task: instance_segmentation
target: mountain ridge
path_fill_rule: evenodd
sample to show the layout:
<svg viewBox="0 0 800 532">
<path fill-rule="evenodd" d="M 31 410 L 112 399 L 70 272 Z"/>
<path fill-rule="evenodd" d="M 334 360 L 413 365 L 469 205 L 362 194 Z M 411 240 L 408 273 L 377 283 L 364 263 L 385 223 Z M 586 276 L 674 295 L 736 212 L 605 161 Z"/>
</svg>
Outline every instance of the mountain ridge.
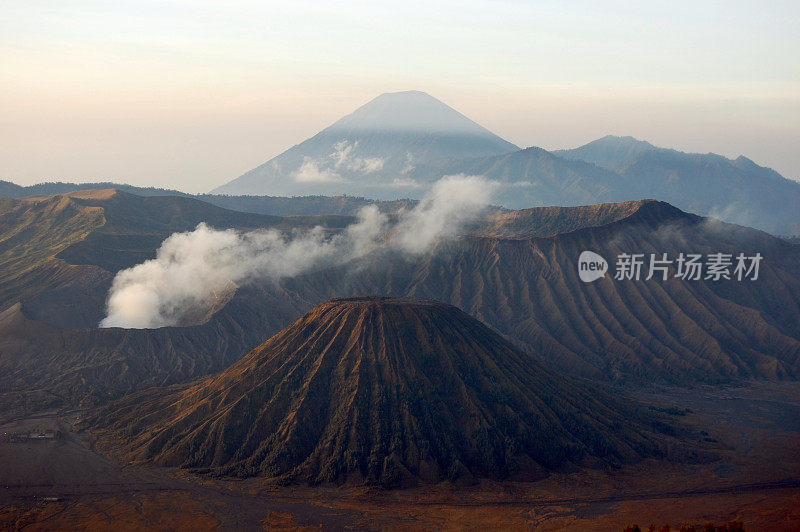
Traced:
<svg viewBox="0 0 800 532">
<path fill-rule="evenodd" d="M 52 401 L 67 406 L 85 395 L 87 404 L 96 404 L 149 385 L 193 379 L 223 368 L 320 302 L 359 293 L 440 300 L 456 306 L 494 328 L 513 343 L 565 373 L 608 382 L 734 382 L 746 379 L 800 379 L 800 247 L 756 230 L 698 217 L 662 202 L 646 201 L 571 208 L 550 207 L 492 214 L 479 225 L 466 226 L 455 239 L 443 240 L 421 256 L 386 253 L 358 262 L 317 270 L 278 282 L 250 282 L 222 295 L 215 307 L 196 313 L 183 326 L 148 330 L 94 329 L 105 313 L 105 302 L 113 274 L 136 257 L 153 257 L 161 237 L 214 213 L 232 217 L 218 222 L 238 229 L 255 226 L 239 213 L 231 213 L 191 199 L 175 202 L 118 194 L 116 202 L 58 197 L 35 200 L 0 200 L 0 254 L 41 253 L 44 263 L 6 263 L 4 289 L 23 286 L 24 290 L 5 296 L 4 308 L 21 302 L 12 321 L 0 321 L 0 404 L 15 403 L 28 391 L 49 389 Z M 760 281 L 613 281 L 610 276 L 587 285 L 578 279 L 577 260 L 583 250 L 592 250 L 608 260 L 612 269 L 618 253 L 669 253 L 673 260 L 679 252 L 763 254 Z M 65 238 L 47 229 L 62 215 L 103 206 L 94 216 L 126 221 L 128 234 L 117 230 L 55 250 L 48 237 L 61 247 Z M 287 229 L 311 227 L 324 219 L 263 219 L 265 226 Z M 92 219 L 74 221 L 74 235 L 93 234 Z M 24 231 L 35 250 L 16 247 L 9 238 Z M 334 234 L 353 219 L 331 219 L 325 230 Z M 151 216 L 143 204 L 152 203 L 151 207 L 165 212 Z"/>
<path fill-rule="evenodd" d="M 795 205 L 800 204 L 800 182 L 786 178 L 771 168 L 760 166 L 742 154 L 734 160 L 714 153 L 690 153 L 660 147 L 628 137 L 608 136 L 575 149 L 555 151 L 559 156 L 598 165 L 616 173 L 628 188 L 628 194 L 657 198 L 698 214 L 721 218 L 726 221 L 762 229 L 779 236 L 790 236 L 800 234 L 800 215 Z M 624 198 L 617 193 L 611 200 L 618 201 Z"/>
<path fill-rule="evenodd" d="M 555 150 L 551 153 L 564 158 L 575 160 L 582 160 L 612 171 L 619 171 L 621 162 L 636 156 L 647 151 L 665 149 L 659 148 L 648 142 L 637 139 L 631 136 L 621 136 L 607 135 L 579 147 L 572 149 Z"/>
</svg>

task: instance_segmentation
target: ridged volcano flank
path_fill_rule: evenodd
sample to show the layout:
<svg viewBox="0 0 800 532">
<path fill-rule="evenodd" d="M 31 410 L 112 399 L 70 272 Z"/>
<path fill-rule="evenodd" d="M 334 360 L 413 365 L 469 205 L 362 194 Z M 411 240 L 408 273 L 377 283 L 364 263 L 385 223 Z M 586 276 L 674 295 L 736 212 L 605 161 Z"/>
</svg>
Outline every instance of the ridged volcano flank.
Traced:
<svg viewBox="0 0 800 532">
<path fill-rule="evenodd" d="M 380 298 L 336 299 L 318 306 L 224 372 L 189 388 L 142 392 L 105 409 L 89 421 L 102 432 L 124 438 L 131 460 L 153 460 L 159 464 L 195 468 L 203 472 L 243 476 L 259 475 L 288 481 L 369 483 L 387 486 L 483 477 L 535 476 L 566 461 L 588 464 L 636 460 L 654 447 L 649 436 L 611 398 L 552 374 L 478 321 L 454 307 L 437 302 Z"/>
</svg>

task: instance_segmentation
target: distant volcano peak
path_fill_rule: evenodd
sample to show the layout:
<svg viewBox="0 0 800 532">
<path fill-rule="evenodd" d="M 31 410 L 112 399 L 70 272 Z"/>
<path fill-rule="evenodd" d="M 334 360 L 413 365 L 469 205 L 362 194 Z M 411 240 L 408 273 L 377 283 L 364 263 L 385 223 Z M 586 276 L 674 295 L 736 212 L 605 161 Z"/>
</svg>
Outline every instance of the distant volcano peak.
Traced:
<svg viewBox="0 0 800 532">
<path fill-rule="evenodd" d="M 416 197 L 429 183 L 410 179 L 409 175 L 416 167 L 438 161 L 498 155 L 520 150 L 517 146 L 499 137 L 444 103 L 424 92 L 412 90 L 381 94 L 312 137 L 216 190 L 217 193 L 234 194 L 305 195 L 338 195 L 343 193 L 379 199 L 389 193 L 393 197 Z"/>
<path fill-rule="evenodd" d="M 371 130 L 388 131 L 458 133 L 485 136 L 494 136 L 491 132 L 439 100 L 422 91 L 411 90 L 398 92 L 383 93 L 332 125 L 329 129 L 338 130 Z"/>
</svg>

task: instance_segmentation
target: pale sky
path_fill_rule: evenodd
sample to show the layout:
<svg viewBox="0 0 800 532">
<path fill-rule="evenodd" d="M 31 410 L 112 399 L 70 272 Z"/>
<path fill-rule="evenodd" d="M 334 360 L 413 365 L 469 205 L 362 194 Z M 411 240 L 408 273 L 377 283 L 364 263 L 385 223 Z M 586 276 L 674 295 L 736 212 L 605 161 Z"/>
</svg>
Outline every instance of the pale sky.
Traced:
<svg viewBox="0 0 800 532">
<path fill-rule="evenodd" d="M 202 192 L 227 182 L 312 135 L 382 92 L 415 89 L 428 92 L 514 144 L 552 149 L 574 147 L 608 134 L 629 135 L 663 146 L 694 152 L 714 152 L 731 157 L 744 155 L 793 179 L 800 175 L 800 2 L 602 2 L 410 1 L 396 2 L 92 1 L 0 0 L 0 178 L 22 184 L 50 181 L 114 181 Z"/>
</svg>

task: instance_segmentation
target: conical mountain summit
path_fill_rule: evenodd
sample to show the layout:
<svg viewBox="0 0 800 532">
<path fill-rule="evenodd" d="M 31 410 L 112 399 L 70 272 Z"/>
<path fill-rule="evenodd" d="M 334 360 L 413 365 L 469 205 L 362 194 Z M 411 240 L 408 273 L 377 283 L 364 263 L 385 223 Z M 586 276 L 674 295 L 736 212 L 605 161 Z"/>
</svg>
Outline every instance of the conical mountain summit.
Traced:
<svg viewBox="0 0 800 532">
<path fill-rule="evenodd" d="M 102 410 L 90 422 L 99 432 L 123 439 L 128 458 L 222 475 L 269 477 L 287 482 L 376 484 L 389 487 L 444 481 L 472 481 L 477 477 L 506 478 L 533 478 L 566 463 L 593 465 L 633 461 L 656 451 L 656 437 L 638 421 L 640 415 L 610 396 L 557 375 L 537 363 L 486 326 L 455 307 L 438 302 L 369 297 L 332 300 L 317 307 L 220 374 L 190 386 L 146 391 L 129 397 Z"/>
</svg>

